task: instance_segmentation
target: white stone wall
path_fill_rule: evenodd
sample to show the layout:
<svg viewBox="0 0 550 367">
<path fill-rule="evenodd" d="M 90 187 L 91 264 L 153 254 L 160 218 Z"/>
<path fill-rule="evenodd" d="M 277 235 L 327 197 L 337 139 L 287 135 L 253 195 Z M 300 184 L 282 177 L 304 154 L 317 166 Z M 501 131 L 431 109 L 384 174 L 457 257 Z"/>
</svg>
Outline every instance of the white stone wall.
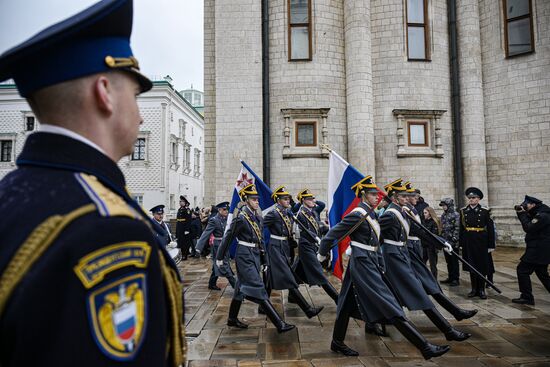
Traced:
<svg viewBox="0 0 550 367">
<path fill-rule="evenodd" d="M 285 185 L 294 196 L 303 188 L 307 187 L 314 191 L 320 200 L 326 201 L 326 193 L 328 181 L 328 159 L 319 157 L 303 158 L 283 158 L 284 130 L 284 119 L 280 109 L 320 108 L 330 108 L 327 119 L 328 135 L 328 145 L 346 158 L 346 81 L 344 54 L 343 5 L 341 1 L 329 0 L 320 0 L 312 1 L 312 61 L 288 61 L 288 16 L 287 1 L 270 1 L 270 123 L 271 185 L 273 189 L 280 185 Z M 321 139 L 320 127 L 316 138 Z M 293 138 L 295 132 L 292 126 L 291 133 Z M 261 167 L 261 161 L 256 167 Z"/>
<path fill-rule="evenodd" d="M 210 92 L 206 89 L 206 100 L 205 111 L 208 124 L 212 116 L 212 108 L 215 108 L 215 141 L 216 147 L 215 152 L 209 151 L 207 156 L 208 168 L 212 168 L 212 159 L 216 163 L 212 181 L 208 180 L 208 185 L 215 185 L 214 202 L 229 200 L 236 179 L 241 167 L 239 159 L 243 159 L 254 168 L 257 174 L 262 175 L 262 76 L 261 29 L 261 2 L 256 0 L 216 0 L 214 5 L 215 13 L 215 106 L 208 98 Z M 213 136 L 208 134 L 209 144 Z"/>
<path fill-rule="evenodd" d="M 522 201 L 525 194 L 531 195 L 550 203 L 550 164 L 548 158 L 550 154 L 550 2 L 543 0 L 532 0 L 533 9 L 535 53 L 506 59 L 504 37 L 502 0 L 483 0 L 479 6 L 480 18 L 483 71 L 483 85 L 488 180 L 491 206 L 494 214 L 502 224 L 497 223 L 497 228 L 502 234 L 502 240 L 508 242 L 522 243 L 523 234 L 512 209 L 513 205 Z"/>
<path fill-rule="evenodd" d="M 371 0 L 371 9 L 373 89 L 374 99 L 374 125 L 376 150 L 376 173 L 377 183 L 382 186 L 399 177 L 410 180 L 420 189 L 427 202 L 434 206 L 443 197 L 453 197 L 455 194 L 453 169 L 451 112 L 450 105 L 450 81 L 447 22 L 447 10 L 445 1 L 428 1 L 428 6 L 431 46 L 431 61 L 407 61 L 405 0 Z M 428 110 L 447 110 L 441 118 L 441 139 L 444 152 L 443 158 L 427 157 L 411 157 L 397 158 L 397 120 L 391 111 L 395 109 Z"/>
</svg>

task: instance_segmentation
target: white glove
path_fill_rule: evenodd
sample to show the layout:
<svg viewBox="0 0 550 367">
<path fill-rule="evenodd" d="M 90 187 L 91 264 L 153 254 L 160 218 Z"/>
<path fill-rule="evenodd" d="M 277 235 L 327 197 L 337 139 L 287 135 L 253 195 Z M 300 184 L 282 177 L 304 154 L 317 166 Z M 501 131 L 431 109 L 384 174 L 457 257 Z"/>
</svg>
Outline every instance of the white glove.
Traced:
<svg viewBox="0 0 550 367">
<path fill-rule="evenodd" d="M 351 257 L 352 251 L 351 245 L 349 246 L 348 247 L 345 252 L 345 255 L 349 257 L 350 255 Z"/>
<path fill-rule="evenodd" d="M 327 257 L 322 255 L 319 253 L 317 253 L 317 258 L 319 262 L 323 262 L 324 261 L 328 258 Z"/>
<path fill-rule="evenodd" d="M 266 264 L 262 264 L 260 268 L 261 273 L 262 272 L 266 272 L 268 269 L 268 265 Z"/>
<path fill-rule="evenodd" d="M 452 245 L 450 243 L 446 242 L 445 241 L 443 250 L 448 253 L 451 254 L 453 250 Z"/>
<path fill-rule="evenodd" d="M 219 267 L 223 266 L 224 264 L 223 260 L 216 260 L 216 266 Z"/>
<path fill-rule="evenodd" d="M 189 231 L 184 231 L 184 235 L 186 235 L 190 233 Z"/>
<path fill-rule="evenodd" d="M 488 253 L 492 253 L 495 249 L 496 248 L 488 248 Z"/>
</svg>

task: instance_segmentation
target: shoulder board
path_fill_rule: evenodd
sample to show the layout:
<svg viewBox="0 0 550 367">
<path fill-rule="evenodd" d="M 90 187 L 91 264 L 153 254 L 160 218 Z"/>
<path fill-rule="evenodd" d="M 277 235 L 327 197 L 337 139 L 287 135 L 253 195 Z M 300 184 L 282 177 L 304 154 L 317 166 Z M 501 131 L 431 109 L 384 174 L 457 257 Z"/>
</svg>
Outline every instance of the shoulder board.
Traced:
<svg viewBox="0 0 550 367">
<path fill-rule="evenodd" d="M 465 210 L 468 206 L 467 205 L 461 208 L 459 209 L 461 210 Z"/>
<path fill-rule="evenodd" d="M 350 213 L 355 213 L 353 212 L 359 213 L 364 216 L 367 213 L 366 210 L 360 207 L 357 207 L 353 209 Z"/>
<path fill-rule="evenodd" d="M 138 219 L 140 216 L 118 195 L 105 186 L 94 176 L 82 173 L 75 173 L 75 177 L 86 193 L 95 205 L 100 215 L 104 217 L 117 216 L 124 216 Z"/>
<path fill-rule="evenodd" d="M 491 208 L 483 206 L 481 208 L 488 211 L 491 211 Z"/>
</svg>

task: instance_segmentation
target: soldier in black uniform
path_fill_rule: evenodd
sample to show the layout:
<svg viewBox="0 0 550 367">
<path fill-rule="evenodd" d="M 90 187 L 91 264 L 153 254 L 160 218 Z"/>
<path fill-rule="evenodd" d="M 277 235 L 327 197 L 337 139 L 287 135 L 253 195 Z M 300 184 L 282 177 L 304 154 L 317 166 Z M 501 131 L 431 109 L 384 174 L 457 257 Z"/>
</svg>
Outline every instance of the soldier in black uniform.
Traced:
<svg viewBox="0 0 550 367">
<path fill-rule="evenodd" d="M 191 232 L 192 212 L 189 207 L 190 203 L 183 195 L 180 195 L 180 207 L 177 212 L 176 235 L 178 247 L 181 249 L 183 258 L 181 259 L 186 261 L 189 254 L 189 250 L 191 246 L 192 238 Z"/>
<path fill-rule="evenodd" d="M 464 252 L 464 258 L 486 278 L 491 269 L 491 262 L 488 254 L 495 249 L 495 233 L 494 224 L 490 214 L 490 209 L 480 206 L 479 201 L 483 199 L 483 194 L 481 190 L 475 187 L 471 187 L 464 191 L 470 204 L 460 210 L 460 231 L 459 240 Z M 469 298 L 477 296 L 482 299 L 486 299 L 485 286 L 485 282 L 471 271 L 470 276 L 472 287 L 471 291 L 468 295 Z"/>
<path fill-rule="evenodd" d="M 269 229 L 270 235 L 269 245 L 267 247 L 267 252 L 269 265 L 268 276 L 268 295 L 272 289 L 280 290 L 289 289 L 289 301 L 296 302 L 308 318 L 312 318 L 322 311 L 323 307 L 315 307 L 311 306 L 299 291 L 296 276 L 292 270 L 290 256 L 290 246 L 295 246 L 293 235 L 293 217 L 289 213 L 291 196 L 284 186 L 280 186 L 273 192 L 272 197 L 277 204 L 273 210 L 266 214 L 263 222 L 264 226 Z"/>
<path fill-rule="evenodd" d="M 233 288 L 235 288 L 236 281 L 230 265 L 230 260 L 229 253 L 227 253 L 223 261 L 223 265 L 219 268 L 216 264 L 216 256 L 224 234 L 226 226 L 229 207 L 229 202 L 223 202 L 216 205 L 217 210 L 217 214 L 209 219 L 206 227 L 197 243 L 197 252 L 202 253 L 203 249 L 207 246 L 211 235 L 214 235 L 214 241 L 211 249 L 212 259 L 212 271 L 209 281 L 208 288 L 212 290 L 221 290 L 216 283 L 219 276 L 226 277 Z"/>
<path fill-rule="evenodd" d="M 167 245 L 172 241 L 172 238 L 170 230 L 167 224 L 163 221 L 164 217 L 164 211 L 165 205 L 158 205 L 150 209 L 154 219 L 157 223 L 163 230 L 163 234 L 158 234 L 164 244 Z"/>
<path fill-rule="evenodd" d="M 407 244 L 408 237 L 411 232 L 420 236 L 420 232 L 413 228 L 414 224 L 405 213 L 403 208 L 407 205 L 408 201 L 406 188 L 400 179 L 385 186 L 387 193 L 393 201 L 379 219 L 383 240 L 382 250 L 386 266 L 386 274 L 402 305 L 411 310 L 422 310 L 439 330 L 444 333 L 447 340 L 462 341 L 468 339 L 472 334 L 462 332 L 454 328 L 440 313 L 429 298 L 428 293 L 445 301 L 441 304 L 446 308 L 451 305 L 450 300 L 442 295 L 441 291 L 429 290 L 426 282 L 426 290 L 422 280 L 425 272 L 426 277 L 433 277 L 420 259 L 419 263 L 425 266 L 426 271 L 421 273 L 415 271 L 414 262 L 414 250 L 409 250 Z"/>
<path fill-rule="evenodd" d="M 332 350 L 348 356 L 358 356 L 357 352 L 346 345 L 344 341 L 350 317 L 362 318 L 365 322 L 376 323 L 393 324 L 408 340 L 420 350 L 425 359 L 442 355 L 451 349 L 448 345 L 440 346 L 429 343 L 411 322 L 407 320 L 401 306 L 384 278 L 384 262 L 380 252 L 379 243 L 380 229 L 374 209 L 377 203 L 378 191 L 371 176 L 367 176 L 352 187 L 357 197 L 361 197 L 361 203 L 330 230 L 322 240 L 318 255 L 318 261 L 324 261 L 330 250 L 340 238 L 346 234 L 350 235 L 352 251 L 338 300 L 337 313 L 331 346 Z"/>
<path fill-rule="evenodd" d="M 312 192 L 308 189 L 304 189 L 298 193 L 297 198 L 301 205 L 296 216 L 298 220 L 305 229 L 300 228 L 300 233 L 298 257 L 293 266 L 294 272 L 299 282 L 307 284 L 311 286 L 318 285 L 322 287 L 325 291 L 334 301 L 337 305 L 338 299 L 338 293 L 325 276 L 321 265 L 318 261 L 316 256 L 324 227 L 320 223 L 319 215 L 325 207 L 325 203 L 317 202 Z"/>
<path fill-rule="evenodd" d="M 534 305 L 534 298 L 531 285 L 530 276 L 534 271 L 545 288 L 550 292 L 550 277 L 548 271 L 548 264 L 550 264 L 550 208 L 538 199 L 530 196 L 526 196 L 523 202 L 520 206 L 516 206 L 517 215 L 526 234 L 525 239 L 526 245 L 526 249 L 517 268 L 517 274 L 520 293 L 520 297 L 512 300 L 513 303 Z"/>
<path fill-rule="evenodd" d="M 0 56 L 0 82 L 12 77 L 21 95 L 27 99 L 41 125 L 40 131 L 29 135 L 17 160 L 17 168 L 0 181 L 0 211 L 13 214 L 0 220 L 0 363 L 3 367 L 18 366 L 179 366 L 185 363 L 185 340 L 183 318 L 182 288 L 177 270 L 157 235 L 162 230 L 130 196 L 117 161 L 132 153 L 141 121 L 135 96 L 152 88 L 152 83 L 140 73 L 129 43 L 132 26 L 132 0 L 110 0 L 101 2 L 37 34 L 29 40 Z"/>
<path fill-rule="evenodd" d="M 291 330 L 296 326 L 288 324 L 282 320 L 270 301 L 260 274 L 264 271 L 267 264 L 265 257 L 262 228 L 262 219 L 258 212 L 259 204 L 258 194 L 254 184 L 250 184 L 239 190 L 239 196 L 245 204 L 237 216 L 233 218 L 229 229 L 224 236 L 216 256 L 216 266 L 222 267 L 231 243 L 236 239 L 238 243 L 235 255 L 235 260 L 238 277 L 234 294 L 230 307 L 227 325 L 246 329 L 248 326 L 237 318 L 242 302 L 246 298 L 260 305 L 267 316 L 280 333 Z"/>
</svg>

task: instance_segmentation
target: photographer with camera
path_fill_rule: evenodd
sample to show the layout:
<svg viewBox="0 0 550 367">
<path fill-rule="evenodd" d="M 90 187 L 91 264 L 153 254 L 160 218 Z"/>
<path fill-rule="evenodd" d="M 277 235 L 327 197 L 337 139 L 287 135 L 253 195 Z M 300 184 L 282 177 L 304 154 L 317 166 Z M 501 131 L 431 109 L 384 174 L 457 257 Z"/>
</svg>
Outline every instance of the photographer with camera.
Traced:
<svg viewBox="0 0 550 367">
<path fill-rule="evenodd" d="M 521 294 L 519 298 L 513 299 L 512 302 L 519 304 L 523 304 L 534 305 L 534 298 L 531 285 L 530 275 L 535 272 L 537 276 L 546 289 L 550 292 L 550 277 L 548 271 L 548 264 L 550 264 L 550 208 L 540 200 L 526 195 L 523 204 L 515 206 L 516 213 L 526 234 L 525 239 L 526 245 L 526 249 L 517 267 L 517 273 L 519 289 Z"/>
</svg>

